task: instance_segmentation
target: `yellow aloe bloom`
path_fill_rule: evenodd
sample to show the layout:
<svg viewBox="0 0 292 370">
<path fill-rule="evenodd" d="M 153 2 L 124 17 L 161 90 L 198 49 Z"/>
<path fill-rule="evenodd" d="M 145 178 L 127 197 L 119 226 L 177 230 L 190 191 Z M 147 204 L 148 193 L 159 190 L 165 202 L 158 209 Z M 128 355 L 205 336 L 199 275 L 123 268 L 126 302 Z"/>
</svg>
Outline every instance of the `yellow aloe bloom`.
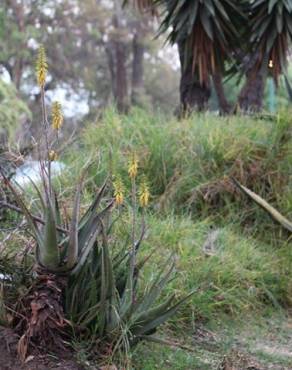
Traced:
<svg viewBox="0 0 292 370">
<path fill-rule="evenodd" d="M 52 149 L 49 153 L 49 160 L 52 161 L 56 161 L 58 158 L 58 154 L 53 150 Z"/>
<path fill-rule="evenodd" d="M 131 179 L 132 179 L 136 178 L 138 171 L 138 159 L 135 153 L 132 156 L 131 160 L 129 162 L 128 173 Z"/>
<path fill-rule="evenodd" d="M 40 46 L 38 52 L 38 54 L 36 66 L 36 72 L 37 82 L 40 88 L 43 88 L 45 85 L 48 67 L 45 49 L 44 48 L 43 46 Z"/>
<path fill-rule="evenodd" d="M 139 191 L 139 198 L 140 206 L 144 208 L 148 206 L 150 197 L 150 193 L 148 184 L 146 180 L 147 179 L 144 179 L 141 184 Z"/>
<path fill-rule="evenodd" d="M 124 202 L 124 185 L 121 179 L 118 177 L 113 183 L 114 189 L 114 193 L 115 201 L 118 206 L 123 204 Z"/>
<path fill-rule="evenodd" d="M 63 115 L 60 102 L 55 101 L 57 102 L 53 102 L 52 107 L 52 126 L 54 130 L 59 130 L 61 127 L 63 123 Z"/>
</svg>

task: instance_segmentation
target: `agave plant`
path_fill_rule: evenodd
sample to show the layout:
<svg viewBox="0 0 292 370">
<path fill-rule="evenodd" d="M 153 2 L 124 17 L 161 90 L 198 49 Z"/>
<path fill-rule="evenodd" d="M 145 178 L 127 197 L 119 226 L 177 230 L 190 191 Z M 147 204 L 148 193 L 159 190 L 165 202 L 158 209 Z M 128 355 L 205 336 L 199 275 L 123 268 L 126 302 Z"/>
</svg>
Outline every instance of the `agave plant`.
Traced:
<svg viewBox="0 0 292 370">
<path fill-rule="evenodd" d="M 83 180 L 81 179 L 77 186 L 70 226 L 68 230 L 62 226 L 66 223 L 62 221 L 58 199 L 50 180 L 44 188 L 45 197 L 35 183 L 32 184 L 38 195 L 42 210 L 42 217 L 35 217 L 26 205 L 22 195 L 18 192 L 14 185 L 7 178 L 3 172 L 1 172 L 2 177 L 13 195 L 15 200 L 26 219 L 31 233 L 36 241 L 35 255 L 37 278 L 29 294 L 24 297 L 22 306 L 25 307 L 26 320 L 21 326 L 24 331 L 21 348 L 22 356 L 25 356 L 28 341 L 39 337 L 51 339 L 49 333 L 66 325 L 64 318 L 62 297 L 63 291 L 67 284 L 69 276 L 77 274 L 87 262 L 87 258 L 96 242 L 96 238 L 101 231 L 102 220 L 108 214 L 113 204 L 112 200 L 99 213 L 98 211 L 106 186 L 106 182 L 101 188 L 94 200 L 83 216 L 79 218 L 80 208 L 80 197 Z"/>
<path fill-rule="evenodd" d="M 292 232 L 292 223 L 266 201 L 258 195 L 249 189 L 239 183 L 237 180 L 233 179 L 234 182 L 237 187 L 245 194 L 257 204 L 262 208 L 277 222 L 284 228 L 290 232 Z"/>
<path fill-rule="evenodd" d="M 164 302 L 156 303 L 163 289 L 173 276 L 174 266 L 168 261 L 151 286 L 142 293 L 139 289 L 139 272 L 148 258 L 137 262 L 137 256 L 145 231 L 143 215 L 140 237 L 136 240 L 136 231 L 138 219 L 136 180 L 138 169 L 138 160 L 134 155 L 128 168 L 132 184 L 132 235 L 130 248 L 121 248 L 115 253 L 111 250 L 108 236 L 112 231 L 114 222 L 110 223 L 113 208 L 122 204 L 124 197 L 124 185 L 115 181 L 114 198 L 106 195 L 108 186 L 107 181 L 102 185 L 87 210 L 81 215 L 80 209 L 81 197 L 87 165 L 76 186 L 69 227 L 66 216 L 63 220 L 57 193 L 53 186 L 50 165 L 57 155 L 51 149 L 48 138 L 48 123 L 44 101 L 44 89 L 47 65 L 44 50 L 40 49 L 37 76 L 41 88 L 46 155 L 45 159 L 39 158 L 41 173 L 41 186 L 30 180 L 40 205 L 40 214 L 35 215 L 26 204 L 25 196 L 13 182 L 9 180 L 0 168 L 0 175 L 13 196 L 19 208 L 11 207 L 24 215 L 30 231 L 36 241 L 34 274 L 30 286 L 14 308 L 16 328 L 21 335 L 18 348 L 21 358 L 25 359 L 30 344 L 62 346 L 64 335 L 69 335 L 72 329 L 77 333 L 99 343 L 99 349 L 115 348 L 119 350 L 135 344 L 149 334 L 176 312 L 179 307 L 189 296 L 176 303 L 173 295 Z M 54 130 L 59 130 L 62 124 L 61 106 L 55 103 L 52 126 Z M 142 208 L 148 205 L 150 193 L 145 181 L 139 194 Z M 3 296 L 0 289 L 0 315 L 4 313 Z"/>
</svg>

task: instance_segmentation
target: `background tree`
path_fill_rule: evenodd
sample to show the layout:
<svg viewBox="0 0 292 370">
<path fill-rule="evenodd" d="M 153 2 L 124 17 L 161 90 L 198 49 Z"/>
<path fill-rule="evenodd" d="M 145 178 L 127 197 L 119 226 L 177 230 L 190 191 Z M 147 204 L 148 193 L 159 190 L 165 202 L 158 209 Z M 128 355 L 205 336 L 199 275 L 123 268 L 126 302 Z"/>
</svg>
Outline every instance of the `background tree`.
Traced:
<svg viewBox="0 0 292 370">
<path fill-rule="evenodd" d="M 246 82 L 239 96 L 239 105 L 244 110 L 261 110 L 265 84 L 268 71 L 268 65 L 270 65 L 271 73 L 275 79 L 283 72 L 287 61 L 288 48 L 291 41 L 292 19 L 291 2 L 287 0 L 278 0 L 234 1 L 226 0 L 216 1 L 210 0 L 206 1 L 150 0 L 132 0 L 141 9 L 152 9 L 160 4 L 165 10 L 165 15 L 161 25 L 161 32 L 165 32 L 170 29 L 168 40 L 172 43 L 178 43 L 181 65 L 181 84 L 180 88 L 181 104 L 184 110 L 193 107 L 203 109 L 210 98 L 210 78 L 212 78 L 220 106 L 222 111 L 228 111 L 230 107 L 225 96 L 222 81 L 226 71 L 226 63 L 233 63 L 237 61 L 237 71 L 246 75 Z"/>
<path fill-rule="evenodd" d="M 173 44 L 178 44 L 181 67 L 180 97 L 181 105 L 183 111 L 194 109 L 201 110 L 205 108 L 210 97 L 211 93 L 211 88 L 210 79 L 214 77 L 216 89 L 223 111 L 228 109 L 221 82 L 225 69 L 225 64 L 230 58 L 239 38 L 236 23 L 242 21 L 241 2 L 231 0 L 215 1 L 212 0 L 204 2 L 198 0 L 194 1 L 165 0 L 155 1 L 134 0 L 139 8 L 152 9 L 153 5 L 160 5 L 165 7 L 165 15 L 162 21 L 160 31 L 162 33 L 170 29 L 168 40 Z"/>
<path fill-rule="evenodd" d="M 247 49 L 249 50 L 244 57 L 242 68 L 246 75 L 246 82 L 239 96 L 239 101 L 240 107 L 244 110 L 258 111 L 262 109 L 265 85 L 267 76 L 270 74 L 277 82 L 280 75 L 286 71 L 289 46 L 292 39 L 292 4 L 290 0 L 269 0 L 265 1 L 257 0 L 249 4 L 250 11 L 249 12 L 250 17 L 245 34 L 248 41 Z"/>
<path fill-rule="evenodd" d="M 69 125 L 76 124 L 81 115 L 87 115 L 89 119 L 94 119 L 100 109 L 109 104 L 115 104 L 120 111 L 125 111 L 132 105 L 152 107 L 162 106 L 165 110 L 173 110 L 177 103 L 177 79 L 178 71 L 174 69 L 164 56 L 165 51 L 161 51 L 162 40 L 152 40 L 155 33 L 153 20 L 129 8 L 125 9 L 121 7 L 121 1 L 110 0 L 97 3 L 93 0 L 62 0 L 57 2 L 49 0 L 17 2 L 6 1 L 0 4 L 0 73 L 16 85 L 19 96 L 27 102 L 33 114 L 32 133 L 37 136 L 40 116 L 39 105 L 40 94 L 35 88 L 34 60 L 37 48 L 41 43 L 46 47 L 50 71 L 46 88 L 48 101 L 59 96 L 62 101 L 66 98 L 65 115 L 70 118 Z M 167 86 L 171 93 L 165 94 L 160 93 L 166 83 L 159 77 L 159 72 L 168 75 Z M 22 17 L 23 32 L 19 31 L 19 13 Z M 155 75 L 155 88 L 150 85 Z"/>
</svg>

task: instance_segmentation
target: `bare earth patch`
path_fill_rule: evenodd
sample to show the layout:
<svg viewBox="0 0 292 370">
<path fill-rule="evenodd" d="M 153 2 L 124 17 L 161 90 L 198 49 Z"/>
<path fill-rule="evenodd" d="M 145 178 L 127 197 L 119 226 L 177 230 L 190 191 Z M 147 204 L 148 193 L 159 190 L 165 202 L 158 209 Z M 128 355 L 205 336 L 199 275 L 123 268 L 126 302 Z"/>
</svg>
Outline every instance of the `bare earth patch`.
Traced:
<svg viewBox="0 0 292 370">
<path fill-rule="evenodd" d="M 239 329 L 234 336 L 230 333 L 211 332 L 207 330 L 202 326 L 198 325 L 193 337 L 195 347 L 204 349 L 205 353 L 202 357 L 210 358 L 209 355 L 217 353 L 221 359 L 216 365 L 210 367 L 210 369 L 231 370 L 292 370 L 292 323 L 291 319 L 283 319 L 274 321 L 271 319 L 266 327 L 262 328 L 258 327 L 253 323 L 247 323 L 243 330 Z M 193 369 L 200 370 L 200 367 L 196 368 Z"/>
<path fill-rule="evenodd" d="M 24 364 L 21 363 L 18 358 L 16 349 L 18 340 L 17 336 L 9 329 L 0 329 L 0 370 L 84 370 L 84 367 L 79 366 L 72 358 L 74 356 L 68 352 L 61 355 L 55 356 L 37 354 L 33 354 L 27 357 L 26 363 Z"/>
</svg>

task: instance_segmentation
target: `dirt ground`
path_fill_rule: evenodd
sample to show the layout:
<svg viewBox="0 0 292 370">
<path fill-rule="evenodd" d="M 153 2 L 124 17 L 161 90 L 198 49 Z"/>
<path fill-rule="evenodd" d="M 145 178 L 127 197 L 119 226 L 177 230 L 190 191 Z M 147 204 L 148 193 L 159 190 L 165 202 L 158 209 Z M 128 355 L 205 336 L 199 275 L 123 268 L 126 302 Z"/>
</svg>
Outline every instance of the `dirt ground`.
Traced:
<svg viewBox="0 0 292 370">
<path fill-rule="evenodd" d="M 140 370 L 169 370 L 242 370 L 292 370 L 292 319 L 291 316 L 283 318 L 268 319 L 265 325 L 256 325 L 254 321 L 247 321 L 245 327 L 235 327 L 233 333 L 230 329 L 211 331 L 202 326 L 198 325 L 195 331 L 187 344 L 188 348 L 192 347 L 196 352 L 192 354 L 191 364 L 184 362 L 184 356 L 171 357 L 178 350 L 169 348 L 167 352 L 163 352 L 164 347 L 159 345 L 151 346 L 145 344 L 134 364 L 133 369 Z M 45 355 L 33 354 L 28 357 L 24 365 L 18 359 L 16 350 L 18 339 L 11 329 L 0 328 L 0 370 L 88 370 L 90 367 L 80 365 L 74 360 L 71 351 L 63 352 L 55 356 L 49 353 Z M 93 366 L 89 369 L 101 370 Z M 185 355 L 189 357 L 190 353 L 186 351 Z M 109 368 L 118 370 L 114 366 Z"/>
<path fill-rule="evenodd" d="M 66 352 L 61 360 L 59 355 L 57 359 L 54 355 L 47 355 L 33 354 L 28 357 L 25 364 L 23 364 L 18 360 L 17 353 L 17 342 L 18 340 L 12 330 L 8 329 L 0 329 L 0 370 L 68 370 L 84 370 L 84 367 L 80 366 L 72 360 L 72 354 Z"/>
</svg>

